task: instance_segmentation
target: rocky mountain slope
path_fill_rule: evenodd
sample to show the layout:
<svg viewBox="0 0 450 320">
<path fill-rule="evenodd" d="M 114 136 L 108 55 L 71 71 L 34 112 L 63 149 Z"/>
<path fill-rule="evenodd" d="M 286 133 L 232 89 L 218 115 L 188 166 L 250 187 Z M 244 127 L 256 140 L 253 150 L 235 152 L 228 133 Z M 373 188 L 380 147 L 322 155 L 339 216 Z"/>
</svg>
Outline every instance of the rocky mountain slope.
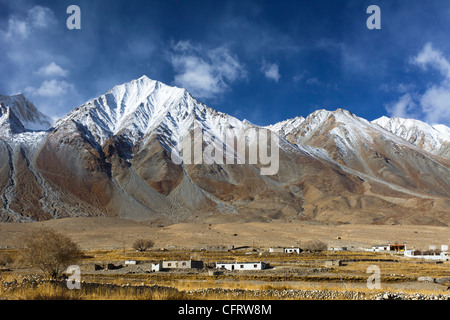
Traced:
<svg viewBox="0 0 450 320">
<path fill-rule="evenodd" d="M 76 108 L 47 131 L 33 131 L 38 127 L 30 125 L 40 123 L 46 130 L 50 122 L 29 103 L 19 104 L 10 101 L 28 101 L 22 96 L 16 100 L 5 97 L 0 98 L 0 221 L 32 221 L 77 216 L 116 216 L 124 218 L 172 223 L 214 215 L 227 219 L 238 218 L 244 221 L 269 221 L 273 219 L 297 219 L 336 223 L 399 223 L 450 225 L 450 161 L 448 155 L 448 144 L 441 142 L 414 143 L 408 135 L 401 134 L 383 121 L 370 122 L 341 109 L 334 111 L 318 110 L 306 118 L 298 117 L 263 129 L 205 106 L 183 89 L 169 86 L 145 77 L 117 86 L 107 93 Z M 263 175 L 261 170 L 267 163 L 249 161 L 249 154 L 258 143 L 259 132 L 276 133 L 276 139 L 269 142 L 271 153 L 278 149 L 279 169 L 274 175 Z M 209 139 L 201 145 L 202 163 L 195 163 L 195 141 L 192 146 L 194 162 L 185 161 L 184 137 L 195 136 L 197 131 Z M 212 146 L 224 150 L 222 154 L 204 152 Z M 248 159 L 243 163 L 222 161 L 227 159 Z M 247 149 L 239 149 L 239 143 L 244 141 Z M 235 134 L 234 139 L 228 140 L 226 134 Z M 439 127 L 441 131 L 449 128 Z"/>
</svg>

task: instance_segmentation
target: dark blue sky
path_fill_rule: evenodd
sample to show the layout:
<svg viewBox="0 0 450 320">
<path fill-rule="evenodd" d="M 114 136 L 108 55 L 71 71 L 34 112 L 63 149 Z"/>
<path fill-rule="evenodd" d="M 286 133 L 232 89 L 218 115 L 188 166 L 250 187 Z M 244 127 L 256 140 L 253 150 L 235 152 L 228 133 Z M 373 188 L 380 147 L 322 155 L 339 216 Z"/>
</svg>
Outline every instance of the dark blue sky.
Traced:
<svg viewBox="0 0 450 320">
<path fill-rule="evenodd" d="M 75 107 L 106 92 L 114 86 L 145 75 L 168 84 L 186 88 L 199 100 L 216 109 L 260 125 L 266 125 L 297 116 L 305 116 L 317 109 L 334 110 L 341 107 L 369 120 L 385 115 L 415 118 L 428 122 L 450 125 L 450 1 L 444 0 L 378 0 L 230 1 L 174 1 L 102 0 L 76 1 L 0 0 L 0 94 L 24 93 L 41 111 L 56 118 L 64 115 Z M 81 30 L 68 30 L 66 8 L 74 3 L 81 8 Z M 366 8 L 373 3 L 381 8 L 381 30 L 368 30 Z"/>
</svg>

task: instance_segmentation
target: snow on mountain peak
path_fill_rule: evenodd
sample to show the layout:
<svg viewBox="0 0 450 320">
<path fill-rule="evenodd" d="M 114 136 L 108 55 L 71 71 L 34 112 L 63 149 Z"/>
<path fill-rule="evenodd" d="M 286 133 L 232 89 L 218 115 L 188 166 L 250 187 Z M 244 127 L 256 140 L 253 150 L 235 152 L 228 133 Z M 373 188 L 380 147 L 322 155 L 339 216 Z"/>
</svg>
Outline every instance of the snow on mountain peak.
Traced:
<svg viewBox="0 0 450 320">
<path fill-rule="evenodd" d="M 12 135 L 24 132 L 25 129 L 20 121 L 14 113 L 9 106 L 7 106 L 0 102 L 0 136 L 10 138 Z"/>
<path fill-rule="evenodd" d="M 162 138 L 169 147 L 173 147 L 181 141 L 182 137 L 192 130 L 194 126 L 201 126 L 216 135 L 220 134 L 228 127 L 242 126 L 239 120 L 210 108 L 199 102 L 184 89 L 167 85 L 158 81 L 153 80 L 143 75 L 138 79 L 116 86 L 103 95 L 90 101 L 75 109 L 67 116 L 56 123 L 56 127 L 62 126 L 69 121 L 74 121 L 88 129 L 97 143 L 101 146 L 114 135 L 122 135 L 134 143 L 154 132 L 164 137 Z"/>
<path fill-rule="evenodd" d="M 432 127 L 444 136 L 441 137 L 447 141 L 450 141 L 450 128 L 444 125 L 440 125 L 441 124 L 437 125 L 433 125 Z"/>
<path fill-rule="evenodd" d="M 9 96 L 0 95 L 0 102 L 9 107 L 21 122 L 23 126 L 26 130 L 40 131 L 49 129 L 52 125 L 52 120 L 47 116 L 38 111 L 36 107 L 22 94 L 17 95 Z"/>
<path fill-rule="evenodd" d="M 443 125 L 436 125 L 432 126 L 419 120 L 411 119 L 405 119 L 397 117 L 389 118 L 384 116 L 371 122 L 376 124 L 408 142 L 421 148 L 431 153 L 440 154 L 445 154 L 449 152 L 450 136 L 450 129 Z M 447 150 L 441 150 L 445 148 Z"/>
<path fill-rule="evenodd" d="M 306 119 L 300 116 L 297 116 L 297 117 L 279 122 L 273 125 L 266 126 L 266 129 L 267 128 L 277 133 L 282 135 L 286 135 L 288 134 L 297 128 L 297 127 Z"/>
</svg>

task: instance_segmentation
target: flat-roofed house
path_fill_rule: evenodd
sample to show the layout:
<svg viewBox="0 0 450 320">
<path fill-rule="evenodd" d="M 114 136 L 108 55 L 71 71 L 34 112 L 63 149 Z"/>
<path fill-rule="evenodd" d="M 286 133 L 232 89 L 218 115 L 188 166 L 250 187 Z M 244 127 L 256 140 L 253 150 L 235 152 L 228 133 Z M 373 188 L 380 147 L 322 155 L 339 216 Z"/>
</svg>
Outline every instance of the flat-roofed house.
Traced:
<svg viewBox="0 0 450 320">
<path fill-rule="evenodd" d="M 203 261 L 187 260 L 181 260 L 179 261 L 163 261 L 162 264 L 162 269 L 188 269 L 192 268 L 197 269 L 202 269 L 203 267 Z"/>
<path fill-rule="evenodd" d="M 216 263 L 216 269 L 225 269 L 230 271 L 241 270 L 263 270 L 267 267 L 266 263 L 262 262 L 237 262 L 233 263 Z"/>
</svg>

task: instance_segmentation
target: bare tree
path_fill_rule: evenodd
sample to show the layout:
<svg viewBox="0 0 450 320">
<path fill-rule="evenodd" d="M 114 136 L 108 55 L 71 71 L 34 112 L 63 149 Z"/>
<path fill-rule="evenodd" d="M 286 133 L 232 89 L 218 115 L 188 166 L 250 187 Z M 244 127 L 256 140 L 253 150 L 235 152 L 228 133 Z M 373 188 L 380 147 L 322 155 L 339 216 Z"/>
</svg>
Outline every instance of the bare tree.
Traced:
<svg viewBox="0 0 450 320">
<path fill-rule="evenodd" d="M 82 256 L 79 246 L 67 236 L 54 231 L 45 229 L 43 230 L 35 231 L 23 238 L 23 243 L 24 249 L 22 254 L 22 258 L 25 263 L 33 267 L 39 268 L 47 277 L 54 279 L 58 278 L 67 268 L 69 266 L 76 263 Z"/>
<path fill-rule="evenodd" d="M 147 250 L 154 246 L 154 242 L 152 240 L 138 239 L 133 244 L 133 248 L 138 251 L 140 251 L 142 252 Z"/>
<path fill-rule="evenodd" d="M 304 249 L 307 250 L 313 251 L 314 252 L 327 250 L 327 244 L 324 242 L 320 240 L 311 240 L 304 245 Z"/>
</svg>

